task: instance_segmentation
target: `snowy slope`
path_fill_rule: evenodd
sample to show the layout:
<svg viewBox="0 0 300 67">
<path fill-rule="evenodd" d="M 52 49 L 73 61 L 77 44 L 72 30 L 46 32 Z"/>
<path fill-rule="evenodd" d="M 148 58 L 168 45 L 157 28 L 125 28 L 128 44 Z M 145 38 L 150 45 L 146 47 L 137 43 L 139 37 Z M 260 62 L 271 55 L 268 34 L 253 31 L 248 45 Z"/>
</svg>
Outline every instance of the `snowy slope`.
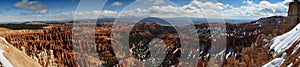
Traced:
<svg viewBox="0 0 300 67">
<path fill-rule="evenodd" d="M 0 61 L 2 64 L 2 66 L 7 67 L 13 67 L 13 66 L 6 58 L 3 54 L 4 52 L 1 48 L 0 51 Z M 1 40 L 5 41 L 6 45 L 7 44 L 9 43 L 5 40 L 5 38 L 0 37 Z"/>
<path fill-rule="evenodd" d="M 281 64 L 285 62 L 287 54 L 287 53 L 283 51 L 285 51 L 290 48 L 291 48 L 291 47 L 296 41 L 300 39 L 300 24 L 298 24 L 298 25 L 293 28 L 293 29 L 286 33 L 282 35 L 276 37 L 272 39 L 272 43 L 270 47 L 270 49 L 274 49 L 273 57 L 274 57 L 279 53 L 283 53 L 280 58 L 276 58 L 274 59 L 270 62 L 264 65 L 263 67 L 277 67 L 281 65 Z M 294 44 L 296 45 L 293 49 L 292 55 L 293 54 L 299 49 L 300 45 L 300 44 Z"/>
<path fill-rule="evenodd" d="M 7 67 L 13 67 L 13 66 L 6 58 L 3 54 L 4 51 L 2 50 L 0 50 L 0 61 L 2 64 L 2 66 Z"/>
<path fill-rule="evenodd" d="M 42 67 L 39 63 L 30 57 L 28 56 L 23 52 L 7 42 L 5 38 L 0 37 L 0 61 L 2 64 L 2 66 L 7 67 L 14 67 L 12 66 L 17 67 Z"/>
<path fill-rule="evenodd" d="M 286 50 L 290 47 L 291 47 L 293 43 L 297 41 L 299 38 L 300 40 L 300 24 L 299 24 L 296 26 L 290 31 L 282 35 L 276 37 L 272 39 L 272 43 L 270 47 L 270 49 L 274 49 L 275 53 L 274 51 L 273 57 L 275 57 L 277 54 Z M 297 47 L 294 51 L 297 49 L 298 49 Z"/>
</svg>

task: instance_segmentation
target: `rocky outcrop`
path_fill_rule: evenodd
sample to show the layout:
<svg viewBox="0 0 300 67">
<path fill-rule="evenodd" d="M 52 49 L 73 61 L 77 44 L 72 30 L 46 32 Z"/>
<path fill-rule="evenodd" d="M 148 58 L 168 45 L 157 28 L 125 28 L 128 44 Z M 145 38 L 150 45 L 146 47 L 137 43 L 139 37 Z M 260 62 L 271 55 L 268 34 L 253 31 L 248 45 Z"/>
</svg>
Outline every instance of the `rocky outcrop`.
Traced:
<svg viewBox="0 0 300 67">
<path fill-rule="evenodd" d="M 286 22 L 285 26 L 289 27 L 288 28 L 288 29 L 292 29 L 296 24 L 300 23 L 300 2 L 298 0 L 294 0 L 294 2 L 292 2 L 289 4 L 288 17 L 286 18 Z"/>
</svg>

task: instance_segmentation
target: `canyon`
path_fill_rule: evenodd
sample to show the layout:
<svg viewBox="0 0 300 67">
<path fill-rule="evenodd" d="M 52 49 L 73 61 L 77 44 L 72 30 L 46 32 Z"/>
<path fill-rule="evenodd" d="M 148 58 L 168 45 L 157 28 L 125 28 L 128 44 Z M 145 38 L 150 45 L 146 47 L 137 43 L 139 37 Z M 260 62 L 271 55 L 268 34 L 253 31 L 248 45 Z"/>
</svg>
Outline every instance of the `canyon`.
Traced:
<svg viewBox="0 0 300 67">
<path fill-rule="evenodd" d="M 222 66 L 227 67 L 236 67 L 275 66 L 293 66 L 297 67 L 300 63 L 299 59 L 300 53 L 298 49 L 300 41 L 298 32 L 300 16 L 300 2 L 296 1 L 289 4 L 288 16 L 275 16 L 263 18 L 251 22 L 236 24 L 232 24 L 228 22 L 223 23 L 213 22 L 202 23 L 190 25 L 176 25 L 181 29 L 185 29 L 191 27 L 195 27 L 195 30 L 184 30 L 184 34 L 177 31 L 178 29 L 171 25 L 154 22 L 142 22 L 133 24 L 124 22 L 112 22 L 98 21 L 94 23 L 90 20 L 85 20 L 69 21 L 54 23 L 50 23 L 39 21 L 26 22 L 19 24 L 0 24 L 0 37 L 4 37 L 0 41 L 0 48 L 5 51 L 4 55 L 14 66 L 55 67 L 118 67 L 141 67 L 149 65 L 167 67 L 167 66 L 206 67 L 210 66 L 214 67 L 218 67 Z M 130 30 L 128 44 L 116 39 L 123 39 L 127 37 L 122 35 L 128 30 Z M 160 55 L 161 53 L 165 53 L 162 58 L 151 58 L 151 57 Z M 127 53 L 114 53 L 119 51 L 130 51 Z M 151 43 L 157 43 L 157 45 L 151 45 Z M 185 42 L 181 40 L 187 40 L 190 42 Z M 112 44 L 118 45 L 114 48 Z M 200 44 L 195 44 L 192 42 L 197 42 Z M 26 61 L 29 63 L 20 63 Z M 113 27 L 117 24 L 120 26 Z M 120 32 L 115 34 L 114 31 Z M 194 40 L 193 37 L 199 38 Z M 225 41 L 225 43 L 219 42 L 221 41 Z M 159 59 L 163 62 L 158 62 Z M 115 31 L 111 30 L 117 28 Z M 123 49 L 127 47 L 130 49 Z M 19 60 L 16 58 L 22 58 Z M 112 36 L 116 38 L 115 40 Z"/>
<path fill-rule="evenodd" d="M 81 37 L 71 33 L 74 31 L 83 29 L 72 29 L 73 22 L 64 22 L 66 23 L 48 24 L 24 24 L 31 26 L 43 26 L 42 29 L 26 30 L 12 30 L 4 31 L 0 36 L 5 38 L 8 42 L 40 64 L 42 66 L 50 67 L 57 66 L 77 67 L 88 66 L 107 66 L 109 67 L 118 65 L 119 66 L 139 66 L 144 64 L 140 63 L 129 58 L 122 63 L 118 62 L 121 60 L 115 56 L 122 56 L 122 55 L 115 53 L 111 44 L 112 40 L 111 35 L 111 29 L 113 25 L 113 22 L 105 22 L 97 23 L 95 30 L 96 31 L 93 37 L 95 38 L 94 42 L 81 38 L 71 38 L 74 37 Z M 131 32 L 129 41 L 131 45 L 128 45 L 134 53 L 132 53 L 132 57 L 139 60 L 146 60 L 151 55 L 147 52 L 148 48 L 144 48 L 132 47 L 134 46 L 147 47 L 147 45 L 138 45 L 141 44 L 146 44 L 150 42 L 153 38 L 159 38 L 163 40 L 165 47 L 168 47 L 166 57 L 165 59 L 160 58 L 164 61 L 158 65 L 167 66 L 177 65 L 200 66 L 205 66 L 213 64 L 223 65 L 224 66 L 233 64 L 239 60 L 245 64 L 253 63 L 253 59 L 251 57 L 256 57 L 258 56 L 253 56 L 253 50 L 260 50 L 260 52 L 254 52 L 255 53 L 261 53 L 268 56 L 268 53 L 262 53 L 267 49 L 257 48 L 253 49 L 253 42 L 262 40 L 256 40 L 262 37 L 260 29 L 262 29 L 258 23 L 234 24 L 226 23 L 226 29 L 227 35 L 222 35 L 227 37 L 226 49 L 218 49 L 221 50 L 225 50 L 224 54 L 234 53 L 238 55 L 237 60 L 231 60 L 234 58 L 229 58 L 226 60 L 222 60 L 218 58 L 211 58 L 210 60 L 210 55 L 214 55 L 211 57 L 216 57 L 214 53 L 210 53 L 210 49 L 215 48 L 217 49 L 221 47 L 219 46 L 212 47 L 211 42 L 212 42 L 210 30 L 214 29 L 218 29 L 218 23 L 215 23 L 216 26 L 210 28 L 209 24 L 198 24 L 194 25 L 196 28 L 199 38 L 200 47 L 197 49 L 182 49 L 181 46 L 187 45 L 192 43 L 179 43 L 180 39 L 177 34 L 176 30 L 170 26 L 162 26 L 153 22 L 149 22 L 145 23 L 141 23 L 135 24 Z M 196 62 L 185 62 L 178 60 L 181 58 L 191 57 L 197 55 L 203 59 L 191 58 Z M 92 30 L 84 29 L 81 32 L 87 35 L 90 35 Z M 128 24 L 123 24 L 124 26 L 120 28 L 128 28 L 125 26 L 131 26 Z M 180 57 L 180 53 L 192 56 L 184 56 Z M 119 43 L 120 44 L 118 49 L 122 49 L 123 45 Z M 191 37 L 183 35 L 187 39 L 191 38 Z M 80 21 L 83 23 L 88 23 L 88 21 Z M 261 65 L 267 62 L 261 61 Z M 144 57 L 139 55 L 147 55 Z M 251 59 L 246 59 L 250 56 Z M 149 63 L 152 64 L 158 64 L 156 63 Z M 142 51 L 138 50 L 142 48 Z M 200 51 L 201 53 L 196 52 Z"/>
</svg>

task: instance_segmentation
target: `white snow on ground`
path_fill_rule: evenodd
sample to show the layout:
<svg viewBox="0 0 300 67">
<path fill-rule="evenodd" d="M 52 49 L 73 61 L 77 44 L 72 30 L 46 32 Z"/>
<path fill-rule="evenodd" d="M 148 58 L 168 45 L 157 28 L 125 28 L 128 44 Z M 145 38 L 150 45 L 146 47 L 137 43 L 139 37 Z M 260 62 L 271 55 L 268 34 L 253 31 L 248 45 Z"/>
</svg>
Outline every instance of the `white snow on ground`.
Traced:
<svg viewBox="0 0 300 67">
<path fill-rule="evenodd" d="M 229 52 L 226 56 L 226 58 L 224 59 L 226 59 L 230 56 L 232 52 Z"/>
<path fill-rule="evenodd" d="M 4 52 L 1 48 L 0 51 L 0 61 L 2 64 L 2 66 L 7 67 L 13 67 L 13 65 L 7 60 L 3 54 Z M 5 40 L 5 38 L 0 37 L 1 41 L 2 39 L 6 44 L 10 44 Z"/>
<path fill-rule="evenodd" d="M 215 58 L 221 58 L 219 59 L 223 60 L 223 57 L 226 50 L 225 49 L 220 52 L 216 54 L 215 53 Z"/>
<path fill-rule="evenodd" d="M 279 67 L 284 61 L 287 54 L 284 51 L 291 47 L 293 44 L 294 43 L 298 40 L 300 39 L 300 29 L 299 31 L 300 27 L 300 24 L 298 24 L 298 25 L 293 28 L 293 29 L 286 33 L 282 35 L 276 37 L 272 39 L 272 43 L 270 47 L 270 49 L 274 49 L 273 57 L 275 57 L 278 53 L 283 52 L 284 52 L 282 56 L 280 58 L 276 58 L 274 59 L 270 62 L 264 65 L 263 67 Z M 296 50 L 297 52 L 298 48 L 299 50 L 300 44 L 297 44 L 295 48 L 293 48 L 293 50 L 292 54 L 294 54 Z"/>
<path fill-rule="evenodd" d="M 276 37 L 272 39 L 272 43 L 270 48 L 275 50 L 274 55 L 273 53 L 273 57 L 274 57 L 279 53 L 286 50 L 287 49 L 292 46 L 293 43 L 300 38 L 300 29 L 299 31 L 300 27 L 300 24 L 299 24 L 296 26 L 290 31 L 282 35 Z"/>
<path fill-rule="evenodd" d="M 172 53 L 176 53 L 178 51 L 178 47 L 177 49 Z"/>
<path fill-rule="evenodd" d="M 13 65 L 4 57 L 3 52 L 5 51 L 1 50 L 0 51 L 0 61 L 2 64 L 2 66 L 7 67 L 13 67 Z"/>
<path fill-rule="evenodd" d="M 283 52 L 284 52 L 280 58 L 276 58 L 274 59 L 270 62 L 264 65 L 263 67 L 279 67 L 284 61 L 287 54 L 284 51 L 291 47 L 293 44 L 294 43 L 298 40 L 300 39 L 300 29 L 299 31 L 300 27 L 300 24 L 299 24 L 296 26 L 290 31 L 282 35 L 276 37 L 272 39 L 272 43 L 270 47 L 270 49 L 274 49 L 273 57 L 275 57 L 278 53 Z M 297 44 L 296 47 L 293 48 L 293 50 L 292 54 L 294 54 L 296 50 L 297 51 L 300 47 L 300 44 Z"/>
<path fill-rule="evenodd" d="M 6 43 L 4 44 L 9 44 L 6 40 L 5 38 L 1 37 L 0 38 L 0 39 L 4 41 Z"/>
<path fill-rule="evenodd" d="M 293 63 L 291 63 L 286 67 L 292 67 Z"/>
<path fill-rule="evenodd" d="M 293 54 L 299 49 L 300 45 L 299 43 L 293 50 L 292 54 Z"/>
<path fill-rule="evenodd" d="M 263 67 L 279 67 L 285 59 L 281 58 L 276 58 L 274 59 L 270 62 L 262 66 Z"/>
<path fill-rule="evenodd" d="M 263 67 L 278 67 L 285 61 L 284 57 L 285 59 L 287 55 L 287 53 L 283 53 L 283 54 L 280 58 L 276 58 L 274 59 L 270 62 L 262 66 Z"/>
<path fill-rule="evenodd" d="M 0 37 L 0 39 L 4 41 L 6 43 L 4 44 L 9 44 L 6 40 L 5 38 Z M 6 48 L 10 48 L 6 45 L 5 46 Z"/>
</svg>

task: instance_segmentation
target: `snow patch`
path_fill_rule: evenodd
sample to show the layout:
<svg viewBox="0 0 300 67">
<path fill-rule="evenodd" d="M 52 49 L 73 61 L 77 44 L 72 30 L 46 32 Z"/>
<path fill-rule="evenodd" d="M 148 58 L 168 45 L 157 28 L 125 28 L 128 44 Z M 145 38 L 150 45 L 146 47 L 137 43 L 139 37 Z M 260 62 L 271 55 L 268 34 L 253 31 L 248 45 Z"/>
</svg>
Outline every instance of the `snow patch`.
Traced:
<svg viewBox="0 0 300 67">
<path fill-rule="evenodd" d="M 275 53 L 274 51 L 273 56 L 274 58 L 277 54 L 286 50 L 290 47 L 291 47 L 293 43 L 297 41 L 300 37 L 299 34 L 300 36 L 300 31 L 299 32 L 298 28 L 300 29 L 300 24 L 299 24 L 296 26 L 290 31 L 282 35 L 276 37 L 272 39 L 272 43 L 270 47 L 270 49 L 274 49 Z"/>
<path fill-rule="evenodd" d="M 291 63 L 286 67 L 292 67 L 293 63 Z"/>
<path fill-rule="evenodd" d="M 268 63 L 262 66 L 263 67 L 279 67 L 285 59 L 281 58 L 275 58 L 275 59 Z"/>
<path fill-rule="evenodd" d="M 2 64 L 2 66 L 7 67 L 13 67 L 13 66 L 6 58 L 3 54 L 4 52 L 1 48 L 0 51 L 0 61 Z M 1 41 L 2 39 L 6 44 L 10 44 L 5 40 L 5 38 L 0 37 Z"/>
<path fill-rule="evenodd" d="M 281 58 L 286 58 L 287 54 L 286 52 L 282 54 Z"/>
<path fill-rule="evenodd" d="M 0 50 L 0 61 L 2 64 L 2 66 L 7 67 L 13 67 L 13 65 L 7 60 L 3 54 L 5 52 L 2 50 Z"/>
<path fill-rule="evenodd" d="M 299 49 L 300 45 L 299 43 L 293 50 L 292 54 L 293 54 Z"/>
<path fill-rule="evenodd" d="M 6 43 L 4 44 L 9 44 L 6 40 L 5 38 L 1 37 L 0 38 L 0 39 L 4 41 Z"/>
<path fill-rule="evenodd" d="M 172 53 L 176 53 L 178 50 L 178 48 L 176 48 L 176 50 Z"/>
<path fill-rule="evenodd" d="M 219 58 L 217 57 L 221 58 L 222 61 L 223 59 L 223 57 L 226 50 L 225 49 L 220 52 L 216 54 L 215 53 L 215 58 Z"/>
<path fill-rule="evenodd" d="M 231 54 L 233 52 L 231 52 L 227 54 L 225 59 L 229 59 L 228 58 Z"/>
<path fill-rule="evenodd" d="M 267 39 L 263 39 L 264 42 L 269 42 L 269 40 Z"/>
</svg>

